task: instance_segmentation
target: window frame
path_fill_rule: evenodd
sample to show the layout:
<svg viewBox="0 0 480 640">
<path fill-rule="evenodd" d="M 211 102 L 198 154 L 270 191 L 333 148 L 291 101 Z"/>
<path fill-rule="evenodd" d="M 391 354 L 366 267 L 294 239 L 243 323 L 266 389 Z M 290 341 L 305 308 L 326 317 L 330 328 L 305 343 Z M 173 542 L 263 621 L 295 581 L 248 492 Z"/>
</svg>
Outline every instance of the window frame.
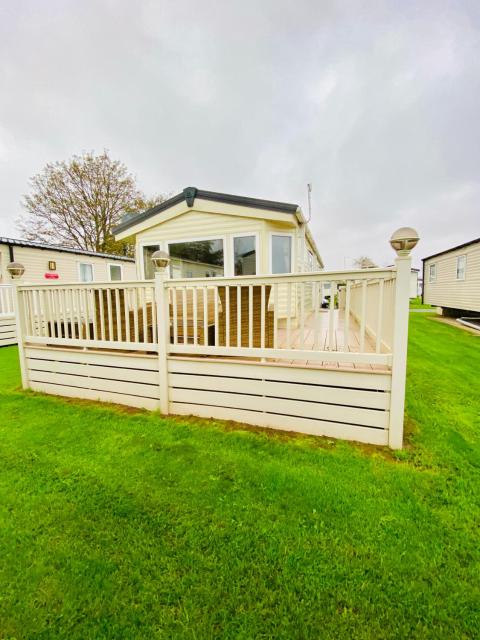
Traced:
<svg viewBox="0 0 480 640">
<path fill-rule="evenodd" d="M 456 258 L 456 280 L 459 281 L 464 281 L 466 278 L 466 274 L 467 258 L 466 254 L 461 254 L 463 255 L 458 255 Z M 459 261 L 462 257 L 463 259 L 463 276 L 459 278 L 459 268 L 458 270 Z"/>
<path fill-rule="evenodd" d="M 152 240 L 153 241 L 144 241 L 138 244 L 139 253 L 136 249 L 136 255 L 140 254 L 140 268 L 141 280 L 147 280 L 145 276 L 145 269 L 143 252 L 145 247 L 152 246 L 157 246 L 160 248 L 157 250 L 163 250 L 163 245 L 160 241 L 156 241 Z"/>
<path fill-rule="evenodd" d="M 119 263 L 111 262 L 109 263 L 107 263 L 108 274 L 110 283 L 111 282 L 119 282 L 124 280 L 124 265 Z M 120 269 L 120 273 L 121 275 L 120 280 L 113 280 L 111 276 L 111 267 L 119 267 Z"/>
<path fill-rule="evenodd" d="M 290 237 L 291 241 L 291 260 L 290 271 L 284 273 L 294 273 L 295 257 L 295 234 L 288 232 L 269 232 L 269 274 L 274 275 L 283 275 L 281 274 L 273 274 L 273 237 L 276 236 Z"/>
<path fill-rule="evenodd" d="M 255 250 L 256 254 L 255 258 L 255 268 L 256 272 L 255 275 L 260 275 L 260 249 L 261 245 L 260 240 L 260 234 L 255 231 L 250 232 L 246 232 L 238 233 L 231 234 L 230 241 L 230 258 L 229 262 L 230 272 L 228 273 L 228 277 L 250 277 L 248 276 L 235 276 L 235 238 L 251 237 L 255 237 Z"/>
<path fill-rule="evenodd" d="M 78 281 L 81 283 L 95 282 L 95 266 L 93 262 L 80 261 L 79 260 L 77 264 L 78 274 Z M 81 265 L 86 265 L 91 267 L 92 280 L 82 280 L 81 273 Z"/>
<path fill-rule="evenodd" d="M 429 283 L 433 283 L 436 282 L 437 276 L 437 264 L 436 262 L 434 263 L 430 263 L 429 266 Z M 432 266 L 434 269 L 434 274 L 432 278 L 432 275 Z"/>
<path fill-rule="evenodd" d="M 170 245 L 173 244 L 187 243 L 208 241 L 215 240 L 221 240 L 223 243 L 223 253 L 224 261 L 223 268 L 224 272 L 223 276 L 208 276 L 213 278 L 224 277 L 230 277 L 228 261 L 227 236 L 220 234 L 220 235 L 210 236 L 206 236 L 190 238 L 190 237 L 178 239 L 174 239 L 165 241 L 165 248 L 166 252 L 170 255 Z"/>
</svg>

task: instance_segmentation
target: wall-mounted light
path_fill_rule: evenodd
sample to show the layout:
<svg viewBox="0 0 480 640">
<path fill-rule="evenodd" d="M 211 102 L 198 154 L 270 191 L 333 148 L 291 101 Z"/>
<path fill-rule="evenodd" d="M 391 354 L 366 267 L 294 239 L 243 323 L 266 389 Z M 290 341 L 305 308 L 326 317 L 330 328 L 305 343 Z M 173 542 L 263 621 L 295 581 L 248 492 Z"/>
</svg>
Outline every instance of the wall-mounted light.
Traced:
<svg viewBox="0 0 480 640">
<path fill-rule="evenodd" d="M 10 275 L 12 279 L 16 279 L 21 277 L 24 273 L 25 272 L 25 268 L 21 263 L 17 262 L 10 262 L 6 267 L 6 269 Z"/>
<path fill-rule="evenodd" d="M 49 261 L 48 264 L 48 270 L 51 271 L 55 271 L 57 269 L 56 262 L 57 261 Z"/>
</svg>

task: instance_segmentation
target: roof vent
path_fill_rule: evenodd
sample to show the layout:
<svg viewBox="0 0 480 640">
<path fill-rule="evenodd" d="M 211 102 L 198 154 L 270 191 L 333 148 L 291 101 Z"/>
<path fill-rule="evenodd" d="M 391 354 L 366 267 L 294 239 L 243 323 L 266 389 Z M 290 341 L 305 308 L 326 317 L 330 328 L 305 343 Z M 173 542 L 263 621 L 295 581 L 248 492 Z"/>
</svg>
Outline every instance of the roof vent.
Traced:
<svg viewBox="0 0 480 640">
<path fill-rule="evenodd" d="M 188 207 L 192 207 L 194 203 L 195 197 L 197 192 L 197 188 L 193 187 L 188 187 L 183 190 L 184 196 Z"/>
</svg>

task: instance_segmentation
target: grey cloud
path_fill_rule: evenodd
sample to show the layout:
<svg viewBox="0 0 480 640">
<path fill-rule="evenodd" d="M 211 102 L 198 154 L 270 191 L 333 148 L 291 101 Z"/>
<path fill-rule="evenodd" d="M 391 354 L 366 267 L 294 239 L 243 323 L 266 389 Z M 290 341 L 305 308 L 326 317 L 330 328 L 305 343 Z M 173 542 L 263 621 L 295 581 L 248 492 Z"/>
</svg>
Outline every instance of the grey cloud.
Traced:
<svg viewBox="0 0 480 640">
<path fill-rule="evenodd" d="M 27 180 L 47 162 L 84 150 L 109 148 L 112 155 L 125 161 L 147 193 L 172 192 L 190 184 L 209 189 L 298 202 L 305 206 L 307 181 L 314 184 L 312 228 L 328 268 L 343 267 L 345 257 L 367 254 L 384 265 L 393 258 L 387 242 L 391 231 L 404 224 L 415 224 L 423 237 L 416 258 L 480 235 L 479 197 L 480 133 L 478 110 L 480 96 L 479 11 L 473 2 L 321 2 L 317 0 L 245 2 L 64 2 L 4 2 L 0 11 L 0 232 L 15 234 L 14 221 L 20 212 L 20 197 L 28 188 Z"/>
</svg>

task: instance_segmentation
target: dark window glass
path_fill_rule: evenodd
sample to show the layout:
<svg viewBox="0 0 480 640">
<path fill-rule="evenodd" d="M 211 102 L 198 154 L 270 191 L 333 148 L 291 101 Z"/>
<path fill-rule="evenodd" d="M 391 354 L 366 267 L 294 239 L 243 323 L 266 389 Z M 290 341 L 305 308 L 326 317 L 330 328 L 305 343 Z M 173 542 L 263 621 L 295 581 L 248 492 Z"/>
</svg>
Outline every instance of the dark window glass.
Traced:
<svg viewBox="0 0 480 640">
<path fill-rule="evenodd" d="M 276 274 L 285 273 L 291 273 L 292 253 L 292 238 L 288 236 L 272 235 L 272 273 Z"/>
<path fill-rule="evenodd" d="M 219 277 L 224 275 L 224 255 L 223 240 L 219 239 L 214 240 L 196 241 L 169 244 L 170 266 L 170 273 L 172 278 L 194 278 L 205 277 L 206 272 L 213 277 Z"/>
<path fill-rule="evenodd" d="M 256 240 L 255 236 L 249 236 L 247 237 L 238 237 L 234 238 L 234 276 L 247 275 L 256 275 Z"/>
</svg>

